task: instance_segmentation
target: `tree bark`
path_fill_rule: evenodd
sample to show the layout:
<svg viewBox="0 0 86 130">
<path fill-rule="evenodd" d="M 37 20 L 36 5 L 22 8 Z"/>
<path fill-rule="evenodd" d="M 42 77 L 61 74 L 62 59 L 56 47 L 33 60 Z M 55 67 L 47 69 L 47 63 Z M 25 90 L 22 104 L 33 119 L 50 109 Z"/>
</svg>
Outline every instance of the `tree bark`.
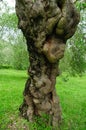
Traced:
<svg viewBox="0 0 86 130">
<path fill-rule="evenodd" d="M 20 111 L 23 117 L 27 118 L 30 122 L 34 120 L 34 115 L 40 116 L 44 113 L 48 114 L 51 118 L 51 122 L 50 124 L 54 126 L 59 125 L 61 122 L 61 110 L 59 102 L 59 98 L 57 96 L 55 89 L 56 78 L 59 74 L 59 68 L 58 70 L 59 61 L 64 55 L 66 40 L 73 36 L 76 30 L 77 25 L 79 22 L 79 14 L 75 8 L 71 0 L 33 0 L 35 1 L 29 0 L 16 0 L 16 13 L 18 17 L 18 26 L 22 31 L 26 39 L 29 53 L 30 66 L 28 70 L 29 76 L 29 77 L 26 83 L 24 93 L 24 98 L 23 103 L 20 108 Z"/>
</svg>

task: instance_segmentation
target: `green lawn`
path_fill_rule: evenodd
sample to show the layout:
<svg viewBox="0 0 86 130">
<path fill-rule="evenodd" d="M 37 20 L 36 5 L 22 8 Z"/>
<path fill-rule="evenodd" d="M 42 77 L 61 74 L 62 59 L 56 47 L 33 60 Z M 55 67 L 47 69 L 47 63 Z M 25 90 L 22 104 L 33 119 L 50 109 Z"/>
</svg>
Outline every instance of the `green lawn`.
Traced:
<svg viewBox="0 0 86 130">
<path fill-rule="evenodd" d="M 32 129 L 28 129 L 28 122 L 20 117 L 18 109 L 20 104 L 22 103 L 23 97 L 22 95 L 24 87 L 25 82 L 27 78 L 27 73 L 26 71 L 12 70 L 0 70 L 0 130 L 30 130 Z M 67 81 L 64 76 L 60 76 L 57 80 L 56 88 L 58 95 L 59 95 L 62 108 L 62 112 L 63 122 L 61 128 L 61 130 L 86 130 L 86 75 L 82 76 L 84 77 L 68 77 Z M 39 130 L 39 129 L 33 129 L 35 130 Z M 51 129 L 47 129 L 45 130 L 49 130 Z M 40 130 L 43 130 L 41 128 Z"/>
</svg>

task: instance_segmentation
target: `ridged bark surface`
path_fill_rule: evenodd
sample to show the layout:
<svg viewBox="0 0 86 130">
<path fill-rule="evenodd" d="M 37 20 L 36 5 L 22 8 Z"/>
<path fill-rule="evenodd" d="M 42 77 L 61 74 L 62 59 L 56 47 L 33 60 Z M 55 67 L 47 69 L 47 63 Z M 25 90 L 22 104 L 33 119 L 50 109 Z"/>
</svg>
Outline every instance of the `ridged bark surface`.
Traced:
<svg viewBox="0 0 86 130">
<path fill-rule="evenodd" d="M 30 122 L 34 120 L 34 115 L 36 115 L 40 116 L 44 113 L 50 115 L 51 119 L 51 120 L 50 124 L 54 126 L 59 125 L 61 121 L 61 110 L 59 102 L 59 98 L 57 96 L 55 89 L 56 78 L 59 74 L 59 68 L 58 70 L 59 61 L 64 55 L 66 41 L 71 37 L 72 37 L 76 30 L 77 25 L 79 22 L 79 15 L 73 4 L 70 0 L 20 0 L 16 0 L 16 13 L 18 17 L 18 26 L 22 31 L 26 39 L 29 53 L 30 66 L 28 71 L 29 73 L 29 77 L 26 83 L 24 93 L 24 98 L 23 103 L 20 108 L 20 111 L 23 117 L 27 118 Z"/>
</svg>

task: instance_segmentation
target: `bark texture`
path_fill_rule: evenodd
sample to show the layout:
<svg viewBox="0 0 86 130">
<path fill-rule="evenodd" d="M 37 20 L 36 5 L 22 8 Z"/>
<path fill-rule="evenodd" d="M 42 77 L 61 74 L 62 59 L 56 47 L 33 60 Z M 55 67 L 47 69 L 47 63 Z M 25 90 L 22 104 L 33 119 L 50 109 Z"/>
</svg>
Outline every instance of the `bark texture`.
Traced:
<svg viewBox="0 0 86 130">
<path fill-rule="evenodd" d="M 64 55 L 66 41 L 71 37 L 72 37 L 76 30 L 77 25 L 79 22 L 79 15 L 73 4 L 70 0 L 20 0 L 16 0 L 16 13 L 18 17 L 18 26 L 22 31 L 26 39 L 27 43 L 27 45 L 30 57 L 30 66 L 28 70 L 29 76 L 30 76 L 27 81 L 25 86 L 24 95 L 24 99 L 23 103 L 20 108 L 20 111 L 23 117 L 27 118 L 29 121 L 33 121 L 34 114 L 35 115 L 41 116 L 43 112 L 44 113 L 49 114 L 51 118 L 51 123 L 54 127 L 55 126 L 61 122 L 61 110 L 59 102 L 59 98 L 57 96 L 55 89 L 56 76 L 60 75 L 59 74 L 59 70 L 58 67 L 59 61 Z"/>
</svg>

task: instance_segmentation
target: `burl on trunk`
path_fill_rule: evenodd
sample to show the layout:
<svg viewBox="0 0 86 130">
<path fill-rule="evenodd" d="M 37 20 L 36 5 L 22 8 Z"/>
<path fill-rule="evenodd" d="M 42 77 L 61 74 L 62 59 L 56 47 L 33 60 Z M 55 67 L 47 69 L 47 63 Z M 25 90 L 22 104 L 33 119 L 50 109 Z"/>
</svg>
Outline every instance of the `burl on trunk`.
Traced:
<svg viewBox="0 0 86 130">
<path fill-rule="evenodd" d="M 58 98 L 55 90 L 56 76 L 60 75 L 59 74 L 59 70 L 58 67 L 59 61 L 64 55 L 66 41 L 71 37 L 72 37 L 76 30 L 77 25 L 79 22 L 79 15 L 77 11 L 74 6 L 73 2 L 70 0 L 20 0 L 16 0 L 16 13 L 18 17 L 18 26 L 22 31 L 26 39 L 29 53 L 30 66 L 28 71 L 29 73 L 29 77 L 26 83 L 24 93 L 24 98 L 23 103 L 20 108 L 20 111 L 23 117 L 27 118 L 30 122 L 34 120 L 34 115 L 40 116 L 44 113 L 50 115 L 51 119 L 51 126 L 55 126 L 61 122 L 61 110 L 59 102 L 59 98 Z"/>
</svg>

